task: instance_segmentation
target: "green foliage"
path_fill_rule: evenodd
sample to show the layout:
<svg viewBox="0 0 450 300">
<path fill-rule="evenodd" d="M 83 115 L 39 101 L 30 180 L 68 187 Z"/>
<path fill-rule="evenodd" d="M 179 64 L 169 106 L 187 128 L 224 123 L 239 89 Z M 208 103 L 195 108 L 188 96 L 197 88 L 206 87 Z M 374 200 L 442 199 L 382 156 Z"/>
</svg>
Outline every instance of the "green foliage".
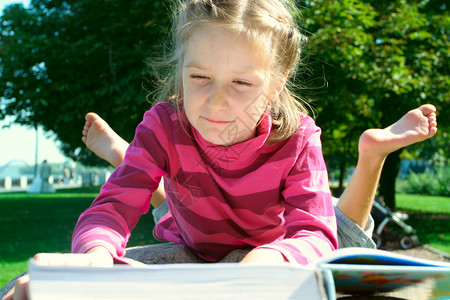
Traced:
<svg viewBox="0 0 450 300">
<path fill-rule="evenodd" d="M 448 63 L 450 44 L 448 38 L 448 33 L 450 20 L 445 3 L 441 1 L 422 1 L 418 2 L 402 0 L 390 1 L 340 1 L 320 0 L 308 2 L 304 11 L 304 27 L 306 32 L 312 33 L 310 37 L 312 46 L 308 54 L 313 76 L 326 80 L 326 90 L 322 89 L 320 95 L 311 95 L 317 97 L 319 117 L 317 122 L 323 129 L 324 152 L 327 157 L 341 156 L 348 162 L 356 158 L 358 137 L 365 129 L 373 127 L 387 127 L 408 111 L 424 103 L 434 103 L 438 108 L 438 113 L 445 117 L 449 111 L 449 82 Z M 448 128 L 448 118 L 440 118 L 439 123 L 441 128 Z M 432 153 L 436 149 L 429 149 Z"/>
<path fill-rule="evenodd" d="M 77 1 L 33 0 L 27 10 L 20 5 L 10 5 L 5 11 L 0 23 L 0 89 L 3 93 L 0 106 L 0 119 L 7 115 L 15 116 L 16 122 L 33 126 L 40 124 L 47 130 L 52 130 L 62 142 L 62 150 L 68 156 L 86 164 L 101 164 L 100 160 L 84 147 L 79 138 L 84 114 L 89 111 L 96 111 L 122 136 L 129 142 L 145 110 L 150 106 L 145 99 L 146 90 L 153 90 L 152 78 L 147 74 L 143 60 L 157 48 L 166 35 L 169 19 L 167 5 L 173 1 L 127 0 L 81 0 Z M 303 57 L 307 66 L 296 76 L 296 83 L 303 97 L 312 101 L 318 113 L 317 123 L 322 129 L 323 150 L 329 168 L 344 170 L 356 161 L 358 137 L 366 129 L 372 127 L 386 127 L 398 119 L 407 111 L 425 103 L 432 103 L 437 107 L 440 131 L 445 132 L 449 125 L 450 81 L 448 64 L 450 44 L 448 36 L 450 25 L 447 3 L 442 0 L 409 1 L 405 0 L 381 1 L 374 0 L 356 1 L 334 1 L 328 0 L 297 1 L 303 9 L 302 31 L 311 39 L 311 47 L 305 49 Z M 395 182 L 383 173 L 381 185 L 386 201 L 390 203 L 394 200 Z M 422 151 L 409 154 L 432 157 L 437 150 L 441 152 L 440 158 L 448 156 L 449 151 L 439 150 L 440 143 L 432 143 Z M 398 154 L 385 164 L 386 170 L 393 170 L 399 159 Z"/>
<path fill-rule="evenodd" d="M 52 130 L 62 142 L 62 150 L 72 158 L 93 164 L 101 163 L 81 144 L 80 135 L 84 114 L 89 111 L 95 111 L 105 118 L 120 135 L 130 141 L 143 113 L 150 105 L 146 100 L 146 90 L 153 90 L 152 78 L 146 71 L 144 59 L 154 52 L 166 37 L 169 18 L 167 6 L 172 1 L 82 0 L 72 2 L 53 0 L 33 0 L 28 9 L 18 4 L 6 7 L 0 23 L 0 88 L 3 92 L 0 108 L 0 119 L 7 115 L 15 116 L 16 122 L 33 126 L 40 123 L 46 130 Z M 297 77 L 298 87 L 312 87 L 301 90 L 305 98 L 317 99 L 318 123 L 323 129 L 324 151 L 330 167 L 351 163 L 356 156 L 358 138 L 362 131 L 370 127 L 382 127 L 390 124 L 408 110 L 426 102 L 434 102 L 443 116 L 447 115 L 449 104 L 449 75 L 448 68 L 449 44 L 448 33 L 450 22 L 445 1 L 424 0 L 419 2 L 402 0 L 390 1 L 319 1 L 296 1 L 303 9 L 302 30 L 310 36 L 311 47 L 304 52 L 310 69 Z M 440 120 L 440 128 L 448 128 L 448 117 Z"/>
<path fill-rule="evenodd" d="M 151 78 L 146 72 L 144 60 L 155 48 L 156 43 L 160 40 L 167 15 L 163 1 L 121 1 L 101 0 L 97 1 L 81 0 L 70 3 L 65 1 L 33 0 L 27 9 L 20 5 L 13 5 L 6 8 L 0 22 L 0 89 L 3 93 L 0 108 L 0 118 L 9 115 L 15 116 L 15 122 L 33 126 L 37 123 L 43 126 L 45 130 L 52 130 L 62 142 L 62 149 L 69 157 L 93 164 L 101 162 L 82 146 L 80 136 L 85 114 L 89 111 L 96 111 L 106 119 L 118 133 L 128 140 L 132 139 L 134 131 L 144 112 L 150 105 L 146 99 L 147 92 L 141 87 L 151 90 Z"/>
<path fill-rule="evenodd" d="M 412 194 L 420 194 L 440 196 L 450 196 L 450 187 L 448 183 L 450 182 L 450 167 L 439 167 L 434 170 L 428 169 L 422 173 L 418 173 L 410 172 L 406 179 L 399 179 L 397 186 L 397 192 L 401 193 Z"/>
<path fill-rule="evenodd" d="M 438 108 L 439 129 L 445 132 L 448 126 L 450 80 L 448 66 L 450 43 L 448 37 L 450 21 L 446 3 L 442 1 L 408 1 L 404 0 L 384 1 L 342 1 L 319 0 L 303 2 L 304 31 L 310 34 L 311 46 L 307 54 L 312 75 L 311 83 L 324 88 L 313 87 L 302 92 L 306 97 L 317 98 L 318 125 L 323 129 L 322 137 L 324 154 L 329 168 L 344 170 L 349 165 L 356 163 L 359 136 L 367 128 L 384 128 L 396 121 L 407 111 L 425 103 L 432 103 Z M 395 207 L 395 176 L 387 177 L 399 162 L 398 153 L 385 162 L 385 169 L 390 171 L 383 173 L 380 183 L 380 191 L 391 206 Z M 427 153 L 419 153 L 429 157 L 440 148 L 436 147 L 423 148 Z"/>
</svg>

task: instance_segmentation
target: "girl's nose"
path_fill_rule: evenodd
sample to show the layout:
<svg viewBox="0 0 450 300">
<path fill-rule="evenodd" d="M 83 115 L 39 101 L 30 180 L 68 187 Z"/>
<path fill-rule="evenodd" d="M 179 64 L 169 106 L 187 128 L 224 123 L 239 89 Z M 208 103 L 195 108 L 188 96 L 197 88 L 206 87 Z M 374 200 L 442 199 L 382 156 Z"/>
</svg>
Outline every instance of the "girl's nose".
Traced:
<svg viewBox="0 0 450 300">
<path fill-rule="evenodd" d="M 221 87 L 217 85 L 216 85 L 211 88 L 211 91 L 208 100 L 208 105 L 212 107 L 219 108 L 223 107 L 226 103 L 226 94 L 223 87 Z"/>
</svg>

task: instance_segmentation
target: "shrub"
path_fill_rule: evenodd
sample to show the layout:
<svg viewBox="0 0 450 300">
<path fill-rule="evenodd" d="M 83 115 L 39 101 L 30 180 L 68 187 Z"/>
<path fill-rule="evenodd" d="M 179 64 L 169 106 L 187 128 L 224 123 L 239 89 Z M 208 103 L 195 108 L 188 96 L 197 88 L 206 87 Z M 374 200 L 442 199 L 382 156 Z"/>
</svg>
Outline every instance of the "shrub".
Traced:
<svg viewBox="0 0 450 300">
<path fill-rule="evenodd" d="M 450 169 L 447 165 L 446 167 L 440 167 L 433 170 L 428 168 L 422 173 L 418 173 L 410 172 L 406 178 L 407 179 L 399 179 L 396 185 L 396 189 L 398 193 L 416 194 L 423 194 L 441 196 L 450 196 Z"/>
</svg>

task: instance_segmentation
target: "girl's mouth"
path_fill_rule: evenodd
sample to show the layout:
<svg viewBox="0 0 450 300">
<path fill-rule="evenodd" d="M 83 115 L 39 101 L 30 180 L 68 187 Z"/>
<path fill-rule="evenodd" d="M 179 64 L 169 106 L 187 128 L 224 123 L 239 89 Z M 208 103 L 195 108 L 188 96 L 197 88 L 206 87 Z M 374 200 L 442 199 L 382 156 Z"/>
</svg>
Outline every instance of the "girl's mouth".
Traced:
<svg viewBox="0 0 450 300">
<path fill-rule="evenodd" d="M 202 118 L 211 123 L 220 124 L 227 124 L 232 122 L 233 121 L 229 121 L 215 120 L 204 117 L 202 117 Z"/>
</svg>

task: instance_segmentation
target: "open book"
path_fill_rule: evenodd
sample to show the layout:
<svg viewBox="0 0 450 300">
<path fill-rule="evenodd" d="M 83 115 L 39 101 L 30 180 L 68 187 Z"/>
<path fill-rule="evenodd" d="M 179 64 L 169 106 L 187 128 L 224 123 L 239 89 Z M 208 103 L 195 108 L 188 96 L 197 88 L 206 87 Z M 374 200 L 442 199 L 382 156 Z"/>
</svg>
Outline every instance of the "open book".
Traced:
<svg viewBox="0 0 450 300">
<path fill-rule="evenodd" d="M 152 265 L 145 267 L 133 267 L 122 265 L 117 265 L 111 268 L 86 267 L 48 266 L 37 265 L 31 259 L 29 268 L 30 278 L 29 290 L 32 300 L 47 299 L 306 299 L 310 300 L 321 299 L 331 300 L 336 298 L 337 293 L 385 292 L 414 286 L 423 291 L 425 299 L 450 299 L 450 263 L 423 260 L 379 250 L 360 248 L 347 248 L 336 251 L 314 265 L 304 266 L 289 263 L 278 265 L 258 265 L 230 263 L 200 264 L 180 264 Z"/>
</svg>

